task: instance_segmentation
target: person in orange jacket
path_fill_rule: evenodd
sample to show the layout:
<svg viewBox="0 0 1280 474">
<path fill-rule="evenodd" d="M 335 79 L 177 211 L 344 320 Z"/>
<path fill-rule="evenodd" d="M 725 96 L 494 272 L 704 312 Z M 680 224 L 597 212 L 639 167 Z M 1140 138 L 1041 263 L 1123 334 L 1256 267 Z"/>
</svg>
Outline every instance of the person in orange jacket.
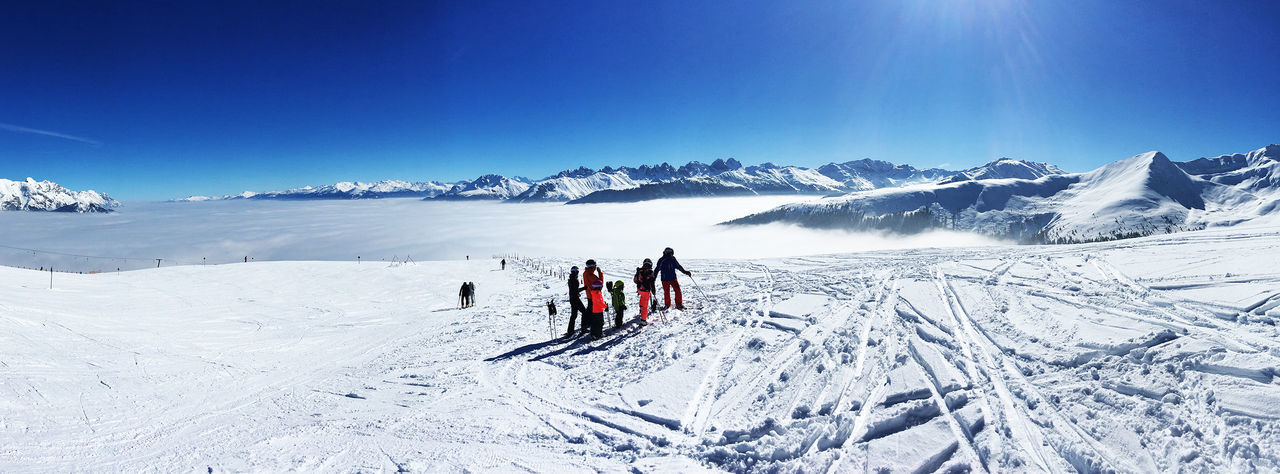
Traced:
<svg viewBox="0 0 1280 474">
<path fill-rule="evenodd" d="M 647 318 L 649 314 L 650 306 L 650 299 L 655 289 L 655 276 L 652 261 L 647 258 L 644 259 L 642 267 L 637 268 L 633 281 L 636 285 L 638 296 L 639 294 L 640 325 L 643 326 L 648 324 Z"/>
<path fill-rule="evenodd" d="M 603 337 L 604 313 L 607 308 L 603 294 L 603 283 L 601 279 L 594 279 L 588 287 L 589 307 L 588 319 L 590 324 L 591 340 L 597 340 Z"/>
</svg>

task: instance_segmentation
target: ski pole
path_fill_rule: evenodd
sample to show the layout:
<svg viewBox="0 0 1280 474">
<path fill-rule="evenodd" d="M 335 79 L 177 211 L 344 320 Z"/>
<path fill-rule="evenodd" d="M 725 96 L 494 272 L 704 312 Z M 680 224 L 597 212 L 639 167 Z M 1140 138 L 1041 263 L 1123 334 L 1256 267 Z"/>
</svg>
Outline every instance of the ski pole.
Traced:
<svg viewBox="0 0 1280 474">
<path fill-rule="evenodd" d="M 703 297 L 704 299 L 705 300 L 709 302 L 709 299 L 703 290 L 702 290 L 700 286 L 691 274 L 687 275 L 693 283 L 694 283 L 695 287 Z"/>
</svg>

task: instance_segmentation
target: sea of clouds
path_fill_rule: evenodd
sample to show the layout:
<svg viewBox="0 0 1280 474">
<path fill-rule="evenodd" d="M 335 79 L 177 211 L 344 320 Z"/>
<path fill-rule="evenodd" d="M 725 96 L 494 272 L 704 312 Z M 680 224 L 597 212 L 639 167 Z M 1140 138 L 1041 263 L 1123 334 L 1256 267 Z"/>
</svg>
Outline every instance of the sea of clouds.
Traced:
<svg viewBox="0 0 1280 474">
<path fill-rule="evenodd" d="M 941 232 L 912 236 L 897 236 L 799 228 L 787 225 L 717 227 L 720 222 L 784 204 L 813 198 L 790 196 L 766 197 L 672 199 L 633 203 L 590 204 L 470 202 L 393 199 L 328 201 L 243 201 L 128 203 L 112 214 L 80 214 L 13 212 L 0 213 L 0 264 L 36 268 L 53 266 L 71 271 L 153 268 L 160 257 L 162 265 L 231 263 L 244 260 L 343 260 L 384 261 L 412 259 L 416 261 L 478 258 L 507 253 L 539 256 L 639 258 L 657 257 L 666 246 L 677 248 L 682 259 L 721 258 L 757 258 L 907 248 L 997 245 L 1001 242 L 972 234 Z"/>
</svg>

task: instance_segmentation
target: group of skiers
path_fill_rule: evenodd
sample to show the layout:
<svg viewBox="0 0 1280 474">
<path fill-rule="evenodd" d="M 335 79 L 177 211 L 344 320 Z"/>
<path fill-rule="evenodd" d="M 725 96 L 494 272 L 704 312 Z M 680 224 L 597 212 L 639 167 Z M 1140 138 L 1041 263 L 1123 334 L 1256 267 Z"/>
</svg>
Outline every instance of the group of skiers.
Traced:
<svg viewBox="0 0 1280 474">
<path fill-rule="evenodd" d="M 467 308 L 474 306 L 476 291 L 474 282 L 463 282 L 459 292 L 459 304 L 460 308 Z"/>
<path fill-rule="evenodd" d="M 627 308 L 623 280 L 605 283 L 603 273 L 594 260 L 590 259 L 585 262 L 586 268 L 579 283 L 579 267 L 573 266 L 567 279 L 571 312 L 565 339 L 574 337 L 578 314 L 582 312 L 582 322 L 577 335 L 589 333 L 592 340 L 603 338 L 604 314 L 608 307 L 605 302 L 603 291 L 609 291 L 615 316 L 614 323 L 615 328 L 622 328 L 624 312 Z M 691 272 L 684 269 L 676 259 L 672 248 L 668 247 L 663 252 L 656 265 L 648 258 L 644 259 L 641 267 L 636 268 L 633 279 L 639 298 L 639 325 L 648 325 L 651 298 L 656 289 L 656 280 L 660 279 L 664 290 L 664 304 L 661 309 L 665 311 L 671 307 L 671 289 L 675 294 L 675 307 L 680 310 L 684 309 L 680 286 L 676 276 L 677 271 L 691 277 Z M 583 291 L 587 292 L 586 305 L 580 295 Z M 549 302 L 549 313 L 554 314 L 554 306 Z M 653 299 L 652 304 L 656 310 L 657 302 Z"/>
</svg>

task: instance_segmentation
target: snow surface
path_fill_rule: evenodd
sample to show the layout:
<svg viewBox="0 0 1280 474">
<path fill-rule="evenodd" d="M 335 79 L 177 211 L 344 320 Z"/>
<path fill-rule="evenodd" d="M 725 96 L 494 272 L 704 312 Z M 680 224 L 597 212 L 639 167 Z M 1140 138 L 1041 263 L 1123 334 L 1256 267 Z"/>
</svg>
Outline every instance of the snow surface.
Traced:
<svg viewBox="0 0 1280 474">
<path fill-rule="evenodd" d="M 564 281 L 550 274 L 594 256 L 609 279 L 628 277 L 639 259 L 594 254 L 565 258 L 511 259 L 505 272 L 492 260 L 416 262 L 280 262 L 172 267 L 123 273 L 56 275 L 49 290 L 49 273 L 0 267 L 0 447 L 0 471 L 511 471 L 574 472 L 578 471 L 989 472 L 1247 472 L 1280 470 L 1280 334 L 1274 324 L 1280 302 L 1280 227 L 1247 226 L 1084 245 L 901 250 L 767 259 L 703 259 L 682 249 L 678 255 L 695 277 L 682 277 L 690 309 L 642 329 L 631 323 L 600 341 L 551 339 L 564 331 L 564 314 L 549 327 L 544 302 L 554 299 L 566 313 Z M 475 309 L 455 310 L 460 282 L 475 281 L 479 296 Z"/>
<path fill-rule="evenodd" d="M 72 191 L 50 181 L 37 181 L 29 177 L 24 181 L 14 181 L 0 178 L 0 211 L 49 211 L 82 213 L 95 212 L 109 212 L 120 204 L 105 194 L 90 190 L 82 191 Z"/>
</svg>

